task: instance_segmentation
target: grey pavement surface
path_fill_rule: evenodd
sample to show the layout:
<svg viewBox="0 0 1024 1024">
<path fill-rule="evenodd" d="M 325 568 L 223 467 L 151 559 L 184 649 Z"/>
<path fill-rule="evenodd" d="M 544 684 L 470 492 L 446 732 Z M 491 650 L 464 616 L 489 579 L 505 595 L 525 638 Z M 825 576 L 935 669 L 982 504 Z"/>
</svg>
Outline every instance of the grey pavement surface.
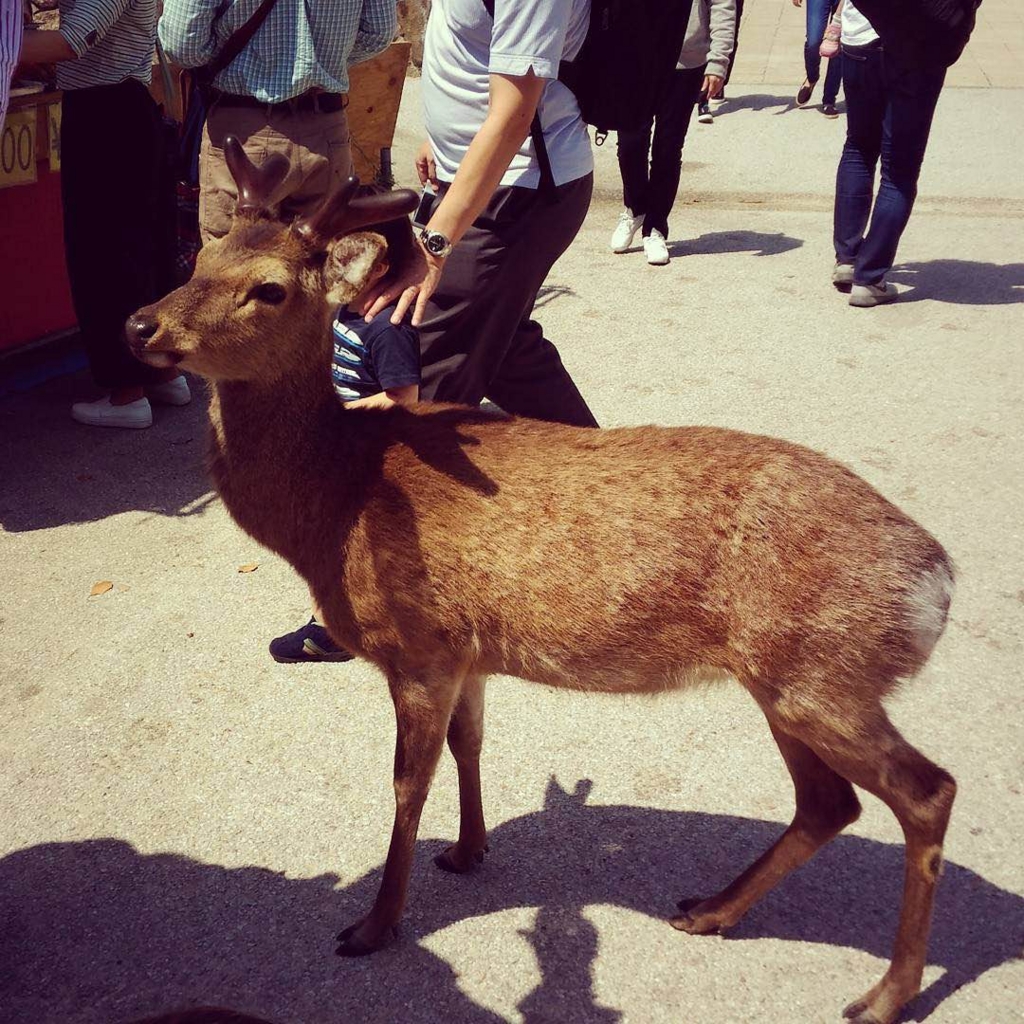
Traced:
<svg viewBox="0 0 1024 1024">
<path fill-rule="evenodd" d="M 277 667 L 264 652 L 269 638 L 304 621 L 307 596 L 291 569 L 235 529 L 203 475 L 204 409 L 162 410 L 150 432 L 99 432 L 72 424 L 67 405 L 91 386 L 78 375 L 0 401 L 0 731 L 4 750 L 0 813 L 0 1019 L 6 1024 L 108 1024 L 196 1003 L 220 1003 L 286 1024 L 350 1022 L 677 1022 L 830 1021 L 886 969 L 901 882 L 901 835 L 889 811 L 867 796 L 861 820 L 751 912 L 729 939 L 682 936 L 663 921 L 679 897 L 709 893 L 727 882 L 779 833 L 792 812 L 791 784 L 757 709 L 735 684 L 644 700 L 572 695 L 500 678 L 490 683 L 483 774 L 492 850 L 480 872 L 462 879 L 433 870 L 429 856 L 456 833 L 457 797 L 453 764 L 443 760 L 425 814 L 407 918 L 399 944 L 365 961 L 336 960 L 331 938 L 372 900 L 390 831 L 393 719 L 384 681 L 367 665 Z M 926 670 L 891 702 L 891 715 L 910 738 L 960 782 L 922 996 L 908 1018 L 942 1024 L 1019 1021 L 1022 1017 L 1024 906 L 1021 638 L 1024 625 L 1022 340 L 1024 179 L 1019 172 L 1022 91 L 986 91 L 981 121 L 976 89 L 942 96 L 917 211 L 900 248 L 900 303 L 875 310 L 853 310 L 830 288 L 830 194 L 843 128 L 759 85 L 740 91 L 712 127 L 692 126 L 667 268 L 605 250 L 618 207 L 613 145 L 598 151 L 597 197 L 583 232 L 549 278 L 538 313 L 604 425 L 710 423 L 785 437 L 827 452 L 857 470 L 945 542 L 962 571 L 949 629 Z M 395 166 L 407 175 L 418 134 L 417 83 L 411 81 L 402 112 Z M 115 588 L 90 598 L 96 580 Z"/>
</svg>

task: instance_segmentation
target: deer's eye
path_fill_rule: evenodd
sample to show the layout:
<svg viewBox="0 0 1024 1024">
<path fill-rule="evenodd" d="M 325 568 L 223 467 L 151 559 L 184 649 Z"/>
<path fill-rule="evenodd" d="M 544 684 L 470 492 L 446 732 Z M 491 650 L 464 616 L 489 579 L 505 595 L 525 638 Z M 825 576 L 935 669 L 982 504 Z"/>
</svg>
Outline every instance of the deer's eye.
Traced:
<svg viewBox="0 0 1024 1024">
<path fill-rule="evenodd" d="M 283 285 L 271 282 L 267 282 L 253 287 L 247 295 L 246 301 L 257 301 L 271 305 L 281 304 L 287 296 L 287 292 Z"/>
</svg>

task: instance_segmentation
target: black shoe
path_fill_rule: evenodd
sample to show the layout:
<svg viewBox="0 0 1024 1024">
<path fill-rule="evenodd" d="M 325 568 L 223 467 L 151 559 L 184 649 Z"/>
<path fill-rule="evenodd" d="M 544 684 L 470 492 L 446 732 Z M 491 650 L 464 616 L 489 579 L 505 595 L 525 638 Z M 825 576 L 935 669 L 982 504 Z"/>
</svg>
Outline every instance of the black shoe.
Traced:
<svg viewBox="0 0 1024 1024">
<path fill-rule="evenodd" d="M 815 83 L 810 83 L 806 81 L 800 88 L 796 96 L 796 101 L 798 105 L 802 107 L 808 103 L 813 93 L 814 89 Z"/>
<path fill-rule="evenodd" d="M 698 106 L 698 122 L 704 124 L 714 124 L 714 117 L 710 109 L 708 102 L 705 101 Z"/>
<path fill-rule="evenodd" d="M 350 660 L 354 657 L 351 653 L 335 645 L 324 627 L 311 618 L 305 626 L 297 630 L 274 639 L 269 646 L 269 651 L 273 659 L 280 663 L 325 662 L 342 662 Z"/>
<path fill-rule="evenodd" d="M 831 118 L 836 118 L 839 116 L 839 112 L 835 104 L 826 102 L 822 106 L 821 111 L 824 116 Z"/>
</svg>

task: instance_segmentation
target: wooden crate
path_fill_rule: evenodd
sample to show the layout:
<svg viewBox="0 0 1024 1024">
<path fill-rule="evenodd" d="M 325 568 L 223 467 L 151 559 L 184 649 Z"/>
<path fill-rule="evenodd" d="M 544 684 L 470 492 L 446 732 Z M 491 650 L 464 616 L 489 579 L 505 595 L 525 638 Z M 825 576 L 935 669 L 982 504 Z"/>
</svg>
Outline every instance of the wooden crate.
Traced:
<svg viewBox="0 0 1024 1024">
<path fill-rule="evenodd" d="M 363 181 L 373 180 L 380 172 L 381 150 L 390 149 L 393 141 L 406 73 L 409 63 L 412 46 L 410 42 L 397 42 L 371 60 L 355 65 L 350 71 L 350 86 L 348 116 L 352 137 L 353 157 L 357 176 Z"/>
</svg>

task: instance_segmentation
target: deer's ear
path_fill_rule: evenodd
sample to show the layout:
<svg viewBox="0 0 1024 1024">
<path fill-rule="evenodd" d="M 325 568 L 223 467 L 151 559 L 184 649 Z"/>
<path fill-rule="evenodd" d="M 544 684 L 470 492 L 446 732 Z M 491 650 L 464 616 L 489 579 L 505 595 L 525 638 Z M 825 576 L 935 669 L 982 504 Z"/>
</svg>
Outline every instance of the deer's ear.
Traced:
<svg viewBox="0 0 1024 1024">
<path fill-rule="evenodd" d="M 386 254 L 386 242 L 380 234 L 364 232 L 344 236 L 334 241 L 329 247 L 323 270 L 327 300 L 332 305 L 343 305 L 349 302 L 364 289 L 370 281 L 373 270 Z"/>
</svg>

